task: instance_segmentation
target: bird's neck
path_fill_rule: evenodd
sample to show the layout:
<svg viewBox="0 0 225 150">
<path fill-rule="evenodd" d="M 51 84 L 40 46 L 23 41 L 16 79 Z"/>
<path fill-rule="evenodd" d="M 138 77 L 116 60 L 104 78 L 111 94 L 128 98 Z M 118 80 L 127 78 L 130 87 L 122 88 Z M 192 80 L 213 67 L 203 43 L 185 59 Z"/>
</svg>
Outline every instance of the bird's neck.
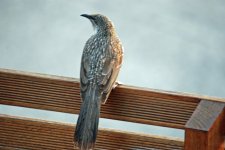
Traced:
<svg viewBox="0 0 225 150">
<path fill-rule="evenodd" d="M 115 36 L 116 34 L 115 30 L 112 26 L 112 28 L 109 28 L 97 30 L 96 34 L 97 34 L 101 36 L 105 36 L 107 37 L 111 36 Z"/>
</svg>

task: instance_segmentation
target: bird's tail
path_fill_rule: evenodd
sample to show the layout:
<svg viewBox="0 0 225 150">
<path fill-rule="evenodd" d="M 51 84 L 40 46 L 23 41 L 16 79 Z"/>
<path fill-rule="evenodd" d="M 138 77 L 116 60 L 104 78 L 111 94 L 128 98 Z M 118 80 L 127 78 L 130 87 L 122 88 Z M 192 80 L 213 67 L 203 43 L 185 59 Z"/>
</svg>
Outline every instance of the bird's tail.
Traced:
<svg viewBox="0 0 225 150">
<path fill-rule="evenodd" d="M 76 146 L 81 150 L 87 150 L 94 149 L 94 147 L 97 135 L 98 129 L 99 118 L 100 112 L 101 100 L 101 96 L 99 92 L 99 91 L 92 87 L 89 87 L 89 88 L 85 96 L 81 105 L 80 113 L 78 119 L 74 135 L 74 141 Z"/>
</svg>

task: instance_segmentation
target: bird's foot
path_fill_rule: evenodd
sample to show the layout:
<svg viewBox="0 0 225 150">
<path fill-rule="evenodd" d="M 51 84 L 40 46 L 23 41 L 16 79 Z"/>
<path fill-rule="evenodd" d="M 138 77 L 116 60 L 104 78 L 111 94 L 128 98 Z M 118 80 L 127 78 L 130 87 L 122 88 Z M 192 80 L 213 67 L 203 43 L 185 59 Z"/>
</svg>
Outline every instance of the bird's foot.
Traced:
<svg viewBox="0 0 225 150">
<path fill-rule="evenodd" d="M 114 89 L 118 86 L 124 84 L 122 82 L 118 81 L 116 81 L 113 86 L 112 89 Z"/>
</svg>

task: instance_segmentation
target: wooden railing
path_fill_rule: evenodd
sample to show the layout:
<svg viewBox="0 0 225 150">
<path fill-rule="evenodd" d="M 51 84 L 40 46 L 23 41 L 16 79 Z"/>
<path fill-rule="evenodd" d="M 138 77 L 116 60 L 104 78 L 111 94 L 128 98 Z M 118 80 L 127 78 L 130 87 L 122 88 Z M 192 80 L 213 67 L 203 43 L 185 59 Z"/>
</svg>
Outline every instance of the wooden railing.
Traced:
<svg viewBox="0 0 225 150">
<path fill-rule="evenodd" d="M 185 129 L 185 137 L 184 141 L 176 138 L 168 138 L 157 136 L 105 129 L 100 129 L 96 145 L 96 149 L 148 149 L 177 150 L 181 149 L 188 150 L 224 150 L 225 122 L 225 99 L 219 98 L 215 98 L 170 92 L 154 90 L 150 89 L 120 85 L 112 92 L 106 104 L 102 106 L 101 113 L 101 117 L 105 118 L 160 126 L 181 129 Z M 78 114 L 80 107 L 79 83 L 77 79 L 56 76 L 31 73 L 5 69 L 0 69 L 0 104 L 18 106 L 69 113 Z M 0 149 L 74 149 L 73 144 L 73 135 L 74 125 L 27 118 L 4 115 L 0 115 Z"/>
</svg>

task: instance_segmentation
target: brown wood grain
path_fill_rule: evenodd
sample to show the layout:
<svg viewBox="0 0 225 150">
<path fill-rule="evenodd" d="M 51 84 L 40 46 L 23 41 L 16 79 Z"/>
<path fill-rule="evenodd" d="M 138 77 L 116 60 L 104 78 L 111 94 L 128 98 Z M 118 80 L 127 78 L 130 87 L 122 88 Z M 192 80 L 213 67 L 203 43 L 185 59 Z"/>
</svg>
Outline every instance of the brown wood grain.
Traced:
<svg viewBox="0 0 225 150">
<path fill-rule="evenodd" d="M 75 125 L 63 123 L 46 121 L 34 119 L 22 118 L 17 117 L 0 115 L 0 149 L 28 149 L 37 150 L 44 149 L 49 150 L 64 149 L 68 150 L 73 149 L 73 133 Z M 128 150 L 147 150 L 151 149 L 170 150 L 183 150 L 183 142 L 181 139 L 169 138 L 154 136 L 147 135 L 143 134 L 131 133 L 120 131 L 105 129 L 101 129 L 100 128 L 96 146 L 96 149 L 101 149 L 114 150 L 119 149 Z"/>
<path fill-rule="evenodd" d="M 185 150 L 224 150 L 225 146 L 224 144 L 225 130 L 225 107 L 224 109 L 225 104 L 220 102 L 215 102 L 206 100 L 202 100 L 199 104 L 192 116 L 185 126 Z"/>
<path fill-rule="evenodd" d="M 149 89 L 124 85 L 120 85 L 111 94 L 107 104 L 103 105 L 101 112 L 101 117 L 106 118 L 127 121 L 178 128 L 185 129 L 185 141 L 184 150 L 224 150 L 225 124 L 225 99 L 212 97 L 195 95 Z M 4 104 L 18 106 L 48 110 L 70 113 L 78 113 L 80 105 L 79 83 L 78 79 L 18 71 L 5 69 L 0 69 L 0 104 Z M 71 149 L 72 141 L 73 125 L 23 118 L 17 118 L 10 116 L 6 116 L 0 115 L 0 149 Z M 97 149 L 150 149 L 163 149 L 167 150 L 174 149 L 183 149 L 183 141 L 176 139 L 172 139 L 124 132 L 104 129 L 100 129 L 97 145 Z"/>
<path fill-rule="evenodd" d="M 169 127 L 178 128 L 182 129 L 196 108 L 200 100 L 199 98 L 185 95 L 153 90 L 144 88 L 122 85 L 113 90 L 106 104 L 102 106 L 101 117 L 106 118 L 127 121 Z M 80 95 L 78 79 L 69 78 L 57 76 L 38 74 L 4 69 L 0 69 L 0 104 L 19 106 L 48 110 L 70 113 L 79 113 L 80 105 Z"/>
</svg>

